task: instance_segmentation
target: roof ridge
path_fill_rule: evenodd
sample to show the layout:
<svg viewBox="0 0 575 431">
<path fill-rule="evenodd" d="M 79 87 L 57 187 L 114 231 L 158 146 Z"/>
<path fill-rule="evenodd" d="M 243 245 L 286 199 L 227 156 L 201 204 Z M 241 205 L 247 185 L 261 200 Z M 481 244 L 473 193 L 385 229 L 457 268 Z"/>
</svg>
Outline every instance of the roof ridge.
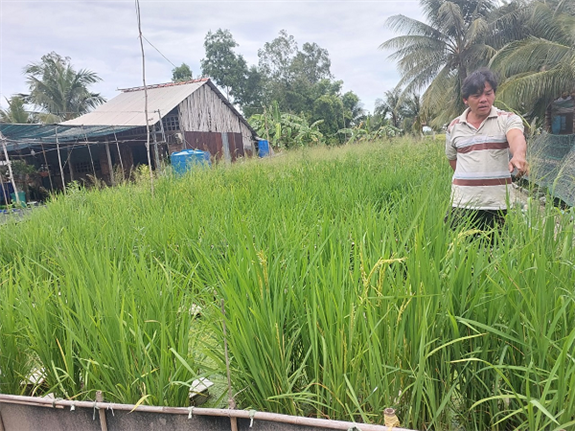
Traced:
<svg viewBox="0 0 575 431">
<path fill-rule="evenodd" d="M 199 79 L 187 80 L 189 81 L 174 82 L 162 83 L 143 86 L 120 89 L 117 90 L 125 93 L 126 92 L 142 91 L 145 88 L 150 89 L 170 87 L 189 84 L 209 81 L 209 78 L 197 78 Z"/>
</svg>

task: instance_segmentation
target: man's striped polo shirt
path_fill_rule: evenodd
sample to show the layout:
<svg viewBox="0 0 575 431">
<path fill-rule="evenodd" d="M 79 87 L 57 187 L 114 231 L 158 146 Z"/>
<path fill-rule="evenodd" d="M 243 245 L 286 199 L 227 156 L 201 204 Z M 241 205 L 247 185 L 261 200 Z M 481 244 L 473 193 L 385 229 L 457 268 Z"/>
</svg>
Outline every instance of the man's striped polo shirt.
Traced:
<svg viewBox="0 0 575 431">
<path fill-rule="evenodd" d="M 490 114 L 477 129 L 467 122 L 468 108 L 462 115 L 451 122 L 448 128 L 446 136 L 446 155 L 449 160 L 456 160 L 456 168 L 453 176 L 451 197 L 453 206 L 463 208 L 489 210 L 507 209 L 507 185 L 511 183 L 511 176 L 508 168 L 509 158 L 509 146 L 506 136 L 511 129 L 524 129 L 521 119 L 515 114 L 503 111 L 492 106 Z"/>
</svg>

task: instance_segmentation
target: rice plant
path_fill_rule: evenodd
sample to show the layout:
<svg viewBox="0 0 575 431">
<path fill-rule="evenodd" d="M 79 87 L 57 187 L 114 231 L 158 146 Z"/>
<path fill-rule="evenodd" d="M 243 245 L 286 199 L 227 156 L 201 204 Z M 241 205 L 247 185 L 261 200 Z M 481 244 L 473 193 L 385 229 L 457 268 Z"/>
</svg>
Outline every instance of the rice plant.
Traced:
<svg viewBox="0 0 575 431">
<path fill-rule="evenodd" d="M 42 371 L 44 379 L 34 393 L 54 392 L 60 397 L 92 399 L 96 390 L 103 390 L 108 401 L 186 406 L 189 383 L 200 374 L 219 380 L 226 374 L 222 323 L 225 318 L 233 389 L 237 407 L 382 424 L 384 407 L 395 407 L 404 427 L 423 429 L 557 429 L 573 427 L 575 395 L 573 213 L 531 203 L 526 209 L 514 208 L 501 231 L 480 232 L 464 224 L 453 230 L 442 221 L 449 207 L 450 172 L 439 142 L 392 141 L 332 148 L 306 148 L 274 158 L 192 171 L 183 177 L 162 177 L 151 197 L 146 183 L 92 191 L 78 189 L 53 201 L 26 220 L 0 225 L 0 390 L 14 394 L 32 391 L 21 382 L 33 369 Z M 189 312 L 201 308 L 201 318 Z"/>
</svg>

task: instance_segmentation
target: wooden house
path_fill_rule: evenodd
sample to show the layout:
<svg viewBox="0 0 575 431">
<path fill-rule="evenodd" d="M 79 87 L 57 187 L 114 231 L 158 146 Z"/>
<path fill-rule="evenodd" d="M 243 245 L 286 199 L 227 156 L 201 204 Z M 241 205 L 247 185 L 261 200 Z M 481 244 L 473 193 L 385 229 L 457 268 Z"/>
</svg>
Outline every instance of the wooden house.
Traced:
<svg viewBox="0 0 575 431">
<path fill-rule="evenodd" d="M 570 93 L 565 92 L 558 98 L 553 101 L 548 107 L 546 114 L 546 129 L 551 133 L 557 135 L 567 135 L 575 133 L 575 88 Z"/>
<path fill-rule="evenodd" d="M 171 83 L 124 89 L 120 90 L 121 94 L 89 113 L 56 125 L 21 124 L 0 124 L 0 132 L 11 159 L 22 159 L 38 168 L 42 174 L 42 187 L 48 189 L 61 188 L 72 180 L 86 181 L 90 175 L 111 185 L 115 184 L 114 172 L 123 171 L 125 175 L 140 164 L 148 164 L 148 142 L 150 147 L 152 169 L 163 160 L 167 160 L 170 154 L 185 149 L 197 149 L 209 152 L 213 162 L 221 161 L 232 162 L 238 158 L 250 156 L 254 153 L 256 142 L 256 133 L 244 118 L 208 78 L 178 83 Z"/>
</svg>

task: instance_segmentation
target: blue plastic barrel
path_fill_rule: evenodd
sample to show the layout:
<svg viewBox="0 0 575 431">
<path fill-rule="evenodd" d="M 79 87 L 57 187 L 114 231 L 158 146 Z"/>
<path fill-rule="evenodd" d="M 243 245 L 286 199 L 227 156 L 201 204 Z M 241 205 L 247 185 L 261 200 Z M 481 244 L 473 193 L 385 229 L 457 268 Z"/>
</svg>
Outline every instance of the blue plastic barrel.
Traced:
<svg viewBox="0 0 575 431">
<path fill-rule="evenodd" d="M 258 156 L 261 158 L 269 155 L 270 153 L 268 140 L 259 140 L 258 143 Z"/>
<path fill-rule="evenodd" d="M 181 175 L 197 166 L 209 166 L 211 165 L 209 152 L 198 150 L 182 150 L 184 151 L 175 152 L 170 155 L 170 158 L 173 169 L 176 174 Z"/>
</svg>

